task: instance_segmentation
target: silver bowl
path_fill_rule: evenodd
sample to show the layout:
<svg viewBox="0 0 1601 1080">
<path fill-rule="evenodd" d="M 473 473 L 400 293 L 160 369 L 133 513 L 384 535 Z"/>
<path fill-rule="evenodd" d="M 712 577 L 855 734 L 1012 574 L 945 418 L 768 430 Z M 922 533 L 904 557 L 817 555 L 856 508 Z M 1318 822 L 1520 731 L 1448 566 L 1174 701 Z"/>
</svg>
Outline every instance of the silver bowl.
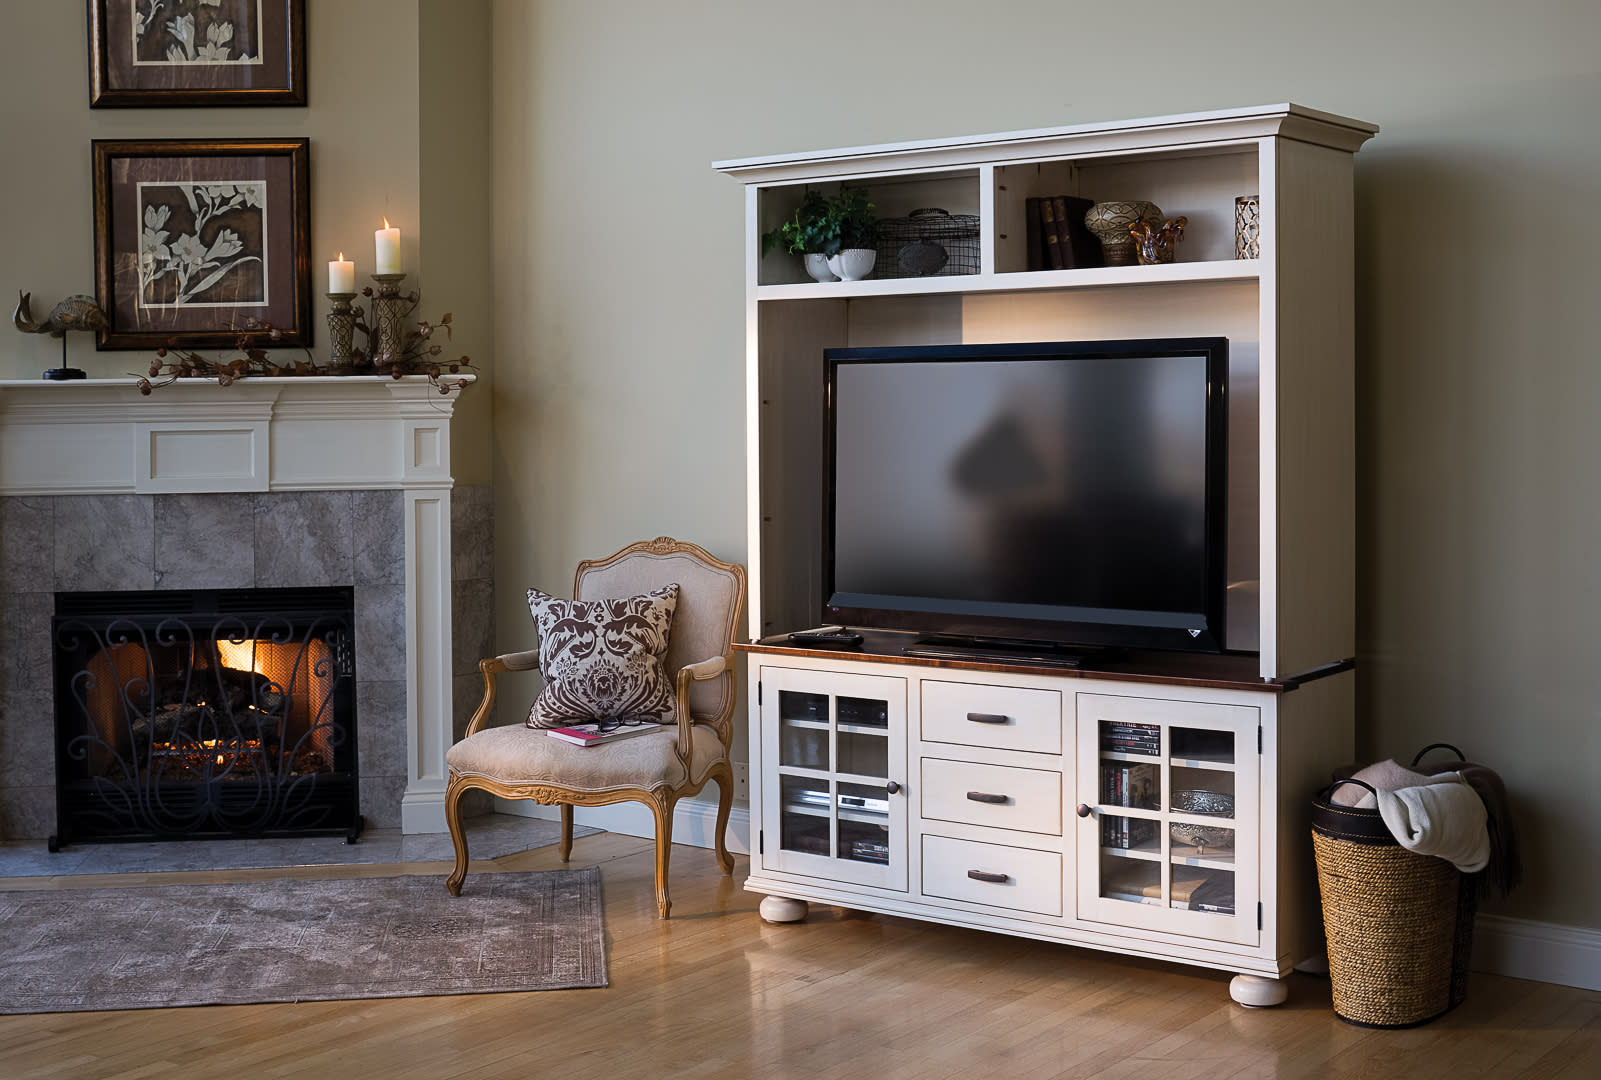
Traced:
<svg viewBox="0 0 1601 1080">
<path fill-rule="evenodd" d="M 1231 794 L 1207 790 L 1176 790 L 1170 793 L 1170 810 L 1185 813 L 1232 817 L 1234 810 L 1234 798 Z"/>
<path fill-rule="evenodd" d="M 1188 814 L 1233 817 L 1234 799 L 1232 795 L 1206 790 L 1178 790 L 1172 792 L 1170 798 L 1170 810 Z M 1234 832 L 1232 828 L 1173 822 L 1170 826 L 1170 835 L 1175 842 L 1196 847 L 1198 855 L 1204 857 L 1208 848 L 1232 850 L 1234 843 Z"/>
<path fill-rule="evenodd" d="M 1208 848 L 1231 850 L 1234 845 L 1234 830 L 1211 826 L 1205 826 L 1183 823 L 1170 823 L 1170 833 L 1174 842 L 1196 847 L 1198 856 L 1205 857 Z"/>
</svg>

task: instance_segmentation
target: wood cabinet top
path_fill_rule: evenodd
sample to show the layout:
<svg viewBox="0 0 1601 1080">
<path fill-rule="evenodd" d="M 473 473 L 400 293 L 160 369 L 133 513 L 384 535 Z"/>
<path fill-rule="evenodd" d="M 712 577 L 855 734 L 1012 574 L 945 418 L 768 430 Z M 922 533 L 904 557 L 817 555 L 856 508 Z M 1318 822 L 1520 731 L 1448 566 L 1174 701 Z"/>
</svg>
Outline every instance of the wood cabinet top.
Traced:
<svg viewBox="0 0 1601 1080">
<path fill-rule="evenodd" d="M 1258 659 L 1255 654 L 1216 654 L 1125 650 L 1110 660 L 1077 668 L 976 659 L 952 660 L 907 656 L 901 651 L 912 642 L 914 635 L 898 632 L 861 629 L 864 639 L 861 649 L 837 650 L 792 645 L 785 634 L 734 645 L 737 651 L 766 655 L 840 659 L 941 669 L 1132 682 L 1149 682 L 1172 686 L 1189 686 L 1274 693 L 1284 693 L 1313 678 L 1351 667 L 1348 661 L 1289 679 L 1264 680 L 1257 675 Z"/>
</svg>

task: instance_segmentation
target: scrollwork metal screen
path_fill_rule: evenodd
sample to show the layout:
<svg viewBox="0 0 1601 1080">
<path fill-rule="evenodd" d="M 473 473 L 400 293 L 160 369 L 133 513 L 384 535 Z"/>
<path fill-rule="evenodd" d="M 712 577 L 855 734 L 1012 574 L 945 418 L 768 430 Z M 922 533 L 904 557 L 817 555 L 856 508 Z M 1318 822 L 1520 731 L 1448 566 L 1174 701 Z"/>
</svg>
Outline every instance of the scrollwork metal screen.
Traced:
<svg viewBox="0 0 1601 1080">
<path fill-rule="evenodd" d="M 53 627 L 58 820 L 56 842 L 359 833 L 352 592 L 348 589 L 59 594 Z"/>
</svg>

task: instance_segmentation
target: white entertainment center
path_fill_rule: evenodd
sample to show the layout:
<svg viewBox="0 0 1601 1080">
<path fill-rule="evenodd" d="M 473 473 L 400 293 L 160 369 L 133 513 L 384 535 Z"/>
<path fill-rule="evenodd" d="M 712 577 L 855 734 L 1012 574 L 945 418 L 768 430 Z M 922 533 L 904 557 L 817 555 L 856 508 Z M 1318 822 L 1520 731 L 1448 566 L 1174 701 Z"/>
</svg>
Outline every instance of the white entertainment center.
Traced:
<svg viewBox="0 0 1601 1080">
<path fill-rule="evenodd" d="M 1274 106 L 721 162 L 715 167 L 745 183 L 750 624 L 752 872 L 748 881 L 769 921 L 798 921 L 813 901 L 1235 971 L 1230 993 L 1244 1005 L 1282 1002 L 1287 973 L 1322 948 L 1306 812 L 1313 794 L 1353 752 L 1355 619 L 1352 155 L 1377 127 L 1294 105 Z M 794 647 L 785 635 L 821 622 L 825 446 L 823 349 L 1203 336 L 1230 339 L 1227 655 L 1148 653 L 1078 670 L 902 656 L 909 635 L 868 631 L 860 651 Z M 881 218 L 932 206 L 979 220 L 977 273 L 812 283 L 794 255 L 761 255 L 761 241 L 813 188 L 832 194 L 842 186 L 867 188 Z M 1066 193 L 1094 200 L 1146 200 L 1189 220 L 1174 263 L 1030 270 L 1024 215 L 1028 199 Z M 1259 195 L 1260 257 L 1234 258 L 1234 200 Z"/>
</svg>

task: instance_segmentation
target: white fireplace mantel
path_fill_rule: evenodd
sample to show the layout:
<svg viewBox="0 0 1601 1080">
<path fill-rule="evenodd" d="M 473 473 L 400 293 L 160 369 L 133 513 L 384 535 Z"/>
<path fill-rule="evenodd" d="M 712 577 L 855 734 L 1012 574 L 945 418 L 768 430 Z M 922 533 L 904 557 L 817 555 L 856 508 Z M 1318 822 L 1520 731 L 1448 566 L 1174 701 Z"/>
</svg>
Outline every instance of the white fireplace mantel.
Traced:
<svg viewBox="0 0 1601 1080">
<path fill-rule="evenodd" d="M 134 379 L 0 381 L 0 496 L 116 494 L 191 494 L 325 490 L 401 489 L 404 493 L 407 785 L 400 808 L 405 833 L 444 831 L 443 801 L 447 777 L 444 755 L 452 740 L 451 654 L 450 423 L 456 392 L 474 376 L 449 376 L 454 391 L 444 395 L 422 375 L 395 379 L 383 376 L 250 378 L 222 388 L 212 380 L 181 380 L 141 396 Z"/>
</svg>

